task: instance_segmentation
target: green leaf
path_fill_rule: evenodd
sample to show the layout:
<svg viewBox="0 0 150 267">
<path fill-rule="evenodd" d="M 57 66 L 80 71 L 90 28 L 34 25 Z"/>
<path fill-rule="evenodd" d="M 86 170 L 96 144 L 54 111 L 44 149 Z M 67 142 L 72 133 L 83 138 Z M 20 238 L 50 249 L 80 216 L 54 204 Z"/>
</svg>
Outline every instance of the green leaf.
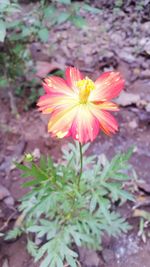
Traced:
<svg viewBox="0 0 150 267">
<path fill-rule="evenodd" d="M 30 187 L 34 186 L 39 184 L 39 180 L 30 180 L 30 181 L 23 183 L 22 186 L 23 188 Z"/>
<path fill-rule="evenodd" d="M 86 21 L 83 17 L 79 16 L 75 16 L 71 17 L 71 20 L 76 27 L 81 28 L 85 27 L 87 25 Z"/>
<path fill-rule="evenodd" d="M 6 22 L 5 22 L 7 30 L 8 29 L 15 28 L 19 26 L 20 22 L 20 20 L 14 20 L 16 21 Z"/>
<path fill-rule="evenodd" d="M 6 1 L 3 0 L 1 1 L 0 2 L 0 12 L 5 12 L 8 5 L 9 6 L 10 5 L 10 1 L 8 0 L 4 0 Z"/>
<path fill-rule="evenodd" d="M 13 52 L 16 54 L 21 54 L 24 49 L 24 46 L 22 44 L 18 43 L 18 45 L 17 43 L 13 49 Z"/>
<path fill-rule="evenodd" d="M 90 203 L 90 212 L 92 213 L 95 209 L 97 204 L 97 200 L 96 195 L 93 195 L 93 196 Z"/>
<path fill-rule="evenodd" d="M 57 19 L 57 23 L 59 24 L 63 23 L 67 20 L 69 19 L 70 15 L 71 14 L 67 12 L 63 12 L 61 13 L 60 13 Z"/>
<path fill-rule="evenodd" d="M 22 37 L 26 37 L 30 36 L 32 32 L 32 28 L 23 28 L 22 33 Z"/>
<path fill-rule="evenodd" d="M 64 4 L 68 5 L 66 4 L 71 4 L 71 0 L 56 0 L 60 3 Z"/>
<path fill-rule="evenodd" d="M 42 262 L 40 266 L 41 267 L 50 267 L 51 265 L 52 257 L 49 253 L 47 257 L 45 257 L 45 258 Z"/>
<path fill-rule="evenodd" d="M 37 245 L 32 241 L 29 239 L 27 241 L 27 249 L 30 255 L 34 257 L 36 257 L 37 253 L 37 249 L 38 249 Z"/>
<path fill-rule="evenodd" d="M 97 8 L 91 6 L 87 4 L 84 4 L 82 8 L 87 11 L 95 14 L 99 13 L 101 10 Z"/>
<path fill-rule="evenodd" d="M 1 76 L 0 83 L 0 87 L 4 87 L 8 86 L 9 83 L 7 79 L 2 77 Z"/>
<path fill-rule="evenodd" d="M 0 23 L 0 42 L 4 42 L 6 35 L 6 27 L 5 23 L 1 18 Z"/>
<path fill-rule="evenodd" d="M 58 256 L 57 255 L 56 262 L 56 267 L 64 267 L 63 260 Z"/>
<path fill-rule="evenodd" d="M 14 239 L 22 234 L 22 230 L 20 228 L 16 227 L 12 230 L 8 231 L 8 232 L 5 237 L 5 240 L 9 240 Z"/>
<path fill-rule="evenodd" d="M 43 245 L 42 245 L 38 251 L 37 255 L 36 255 L 35 259 L 36 263 L 41 257 L 43 257 L 46 252 L 49 248 L 50 246 L 50 242 L 47 242 Z M 51 261 L 51 255 L 47 255 L 50 257 L 48 257 Z M 41 265 L 42 267 L 44 266 L 42 265 Z"/>
<path fill-rule="evenodd" d="M 42 42 L 47 42 L 48 41 L 49 33 L 48 29 L 47 28 L 43 28 L 41 29 L 40 29 L 38 33 L 39 37 L 40 38 Z"/>
<path fill-rule="evenodd" d="M 66 258 L 67 263 L 72 267 L 77 267 L 76 260 L 71 256 L 67 255 Z"/>
<path fill-rule="evenodd" d="M 90 145 L 90 143 L 88 143 L 82 146 L 82 153 L 84 154 L 88 149 Z"/>
<path fill-rule="evenodd" d="M 19 12 L 21 11 L 21 6 L 19 4 L 15 3 L 11 3 L 10 6 L 9 4 L 6 10 L 6 12 L 10 13 Z"/>
<path fill-rule="evenodd" d="M 74 251 L 72 250 L 68 247 L 64 245 L 64 252 L 65 254 L 73 257 L 76 258 L 78 257 L 78 254 Z"/>
<path fill-rule="evenodd" d="M 40 164 L 39 162 L 40 168 L 44 171 L 46 171 L 47 167 L 47 158 L 46 157 L 42 155 L 40 158 Z M 52 168 L 53 164 L 53 162 L 51 165 Z"/>
<path fill-rule="evenodd" d="M 16 167 L 21 170 L 25 172 L 30 170 L 30 168 L 22 164 L 20 164 L 16 162 L 15 163 Z"/>
<path fill-rule="evenodd" d="M 111 178 L 114 179 L 121 180 L 122 177 L 124 181 L 125 179 L 125 175 L 127 171 L 129 168 L 129 164 L 127 162 L 131 156 L 133 152 L 133 148 L 131 148 L 125 153 L 119 154 L 114 157 L 111 161 L 111 162 L 106 164 L 101 174 L 100 178 L 103 182 L 104 179 L 106 181 Z M 126 177 L 126 180 L 130 179 L 127 175 Z M 118 175 L 119 173 L 120 175 L 120 176 Z"/>
<path fill-rule="evenodd" d="M 110 203 L 108 199 L 101 197 L 99 203 L 100 205 L 100 209 L 103 214 L 105 217 L 108 223 L 111 224 L 110 217 L 109 206 L 110 208 Z"/>
<path fill-rule="evenodd" d="M 44 9 L 44 14 L 45 18 L 50 19 L 48 18 L 53 17 L 56 11 L 56 8 L 53 6 L 49 6 L 45 8 Z"/>
</svg>

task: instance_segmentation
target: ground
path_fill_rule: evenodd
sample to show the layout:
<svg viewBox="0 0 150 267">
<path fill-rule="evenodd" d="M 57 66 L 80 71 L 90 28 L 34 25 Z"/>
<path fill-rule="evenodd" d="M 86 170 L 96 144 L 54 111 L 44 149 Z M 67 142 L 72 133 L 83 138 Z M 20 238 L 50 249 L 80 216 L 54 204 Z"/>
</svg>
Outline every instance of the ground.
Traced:
<svg viewBox="0 0 150 267">
<path fill-rule="evenodd" d="M 133 11 L 129 14 L 123 11 L 118 14 L 106 9 L 99 16 L 84 14 L 88 19 L 88 28 L 80 31 L 68 22 L 53 29 L 50 36 L 50 42 L 44 46 L 38 43 L 32 43 L 30 49 L 35 62 L 38 76 L 42 77 L 54 67 L 51 66 L 59 66 L 61 70 L 67 65 L 74 65 L 91 78 L 95 78 L 102 72 L 108 70 L 115 69 L 120 71 L 126 80 L 125 92 L 116 100 L 120 106 L 120 112 L 115 115 L 120 125 L 119 132 L 112 137 L 107 137 L 100 133 L 97 139 L 91 145 L 90 152 L 99 155 L 103 153 L 108 155 L 110 159 L 117 151 L 124 151 L 132 145 L 136 146 L 131 161 L 136 171 L 137 176 L 134 180 L 136 203 L 143 209 L 150 204 L 149 198 L 150 192 L 150 183 L 149 179 L 150 167 L 149 161 L 150 157 L 149 146 L 150 148 L 150 136 L 149 132 L 150 124 L 150 72 L 149 68 L 150 60 L 150 48 L 149 37 L 150 22 L 141 18 L 141 14 Z M 26 191 L 21 187 L 22 181 L 20 177 L 20 172 L 16 170 L 13 164 L 14 159 L 21 160 L 23 154 L 26 152 L 44 153 L 49 154 L 56 158 L 61 154 L 61 147 L 68 143 L 67 139 L 60 141 L 51 139 L 47 131 L 47 117 L 42 115 L 34 107 L 27 112 L 23 112 L 19 101 L 15 99 L 17 105 L 19 116 L 13 115 L 10 103 L 10 99 L 6 93 L 1 92 L 0 109 L 0 125 L 1 129 L 0 138 L 0 169 L 1 173 L 0 190 L 0 232 L 6 231 L 7 229 L 12 227 L 18 216 L 16 209 L 20 199 Z M 110 262 L 112 267 L 124 267 L 128 265 L 130 267 L 150 267 L 150 240 L 144 243 L 141 238 L 137 236 L 138 230 L 139 218 L 134 217 L 132 208 L 133 204 L 128 203 L 119 210 L 127 220 L 133 225 L 133 229 L 126 235 L 123 235 L 118 238 L 110 238 L 104 235 L 103 246 L 103 251 L 95 252 L 79 249 L 80 257 L 83 267 L 110 267 Z M 38 267 L 38 264 L 34 264 L 32 259 L 26 251 L 26 238 L 22 237 L 14 241 L 4 242 L 1 237 L 0 244 L 0 266 L 5 267 Z M 138 202 L 142 195 L 145 201 L 142 204 Z M 25 10 L 30 9 L 30 5 L 24 6 Z M 50 45 L 52 51 L 49 53 Z"/>
</svg>

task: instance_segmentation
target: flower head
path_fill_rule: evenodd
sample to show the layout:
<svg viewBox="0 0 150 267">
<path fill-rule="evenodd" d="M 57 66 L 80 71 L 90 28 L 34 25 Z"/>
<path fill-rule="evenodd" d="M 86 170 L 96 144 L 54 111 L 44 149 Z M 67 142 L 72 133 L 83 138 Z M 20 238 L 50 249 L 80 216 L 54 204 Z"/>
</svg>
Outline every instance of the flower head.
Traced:
<svg viewBox="0 0 150 267">
<path fill-rule="evenodd" d="M 118 106 L 112 102 L 110 102 L 111 99 L 117 97 L 124 85 L 124 81 L 118 72 L 108 72 L 104 73 L 94 82 L 87 77 L 83 77 L 79 70 L 73 67 L 68 67 L 66 70 L 66 80 L 55 76 L 51 76 L 45 79 L 43 86 L 45 90 L 45 95 L 40 98 L 37 104 L 41 113 L 51 113 L 50 120 L 48 124 L 48 130 L 52 135 L 60 138 L 70 136 L 82 143 L 94 140 L 98 134 L 100 129 L 108 135 L 115 133 L 118 129 L 118 125 L 115 119 L 108 111 L 118 111 Z"/>
</svg>

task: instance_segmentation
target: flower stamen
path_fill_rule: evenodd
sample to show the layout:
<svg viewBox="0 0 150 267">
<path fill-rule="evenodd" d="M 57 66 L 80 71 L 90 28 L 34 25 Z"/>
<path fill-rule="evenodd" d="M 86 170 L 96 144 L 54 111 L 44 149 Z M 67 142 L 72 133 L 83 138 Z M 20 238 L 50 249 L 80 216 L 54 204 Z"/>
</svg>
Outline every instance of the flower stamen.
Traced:
<svg viewBox="0 0 150 267">
<path fill-rule="evenodd" d="M 79 93 L 80 103 L 83 104 L 87 103 L 87 101 L 91 91 L 95 89 L 95 85 L 93 81 L 87 77 L 86 78 L 81 80 L 77 81 L 77 86 L 79 89 Z"/>
</svg>

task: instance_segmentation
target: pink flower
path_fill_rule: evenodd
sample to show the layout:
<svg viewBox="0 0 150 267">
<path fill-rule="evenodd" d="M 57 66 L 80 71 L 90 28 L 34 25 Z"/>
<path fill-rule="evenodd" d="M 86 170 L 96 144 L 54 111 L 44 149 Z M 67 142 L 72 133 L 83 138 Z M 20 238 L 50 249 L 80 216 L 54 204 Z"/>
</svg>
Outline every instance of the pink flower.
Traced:
<svg viewBox="0 0 150 267">
<path fill-rule="evenodd" d="M 83 77 L 83 76 L 78 69 L 69 66 L 66 70 L 66 80 L 55 76 L 51 76 L 45 79 L 43 84 L 45 91 L 45 95 L 40 98 L 37 104 L 41 112 L 46 114 L 49 113 L 51 114 L 48 126 L 48 131 L 54 136 L 61 138 L 71 136 L 83 144 L 89 141 L 93 141 L 98 134 L 100 129 L 107 135 L 114 133 L 118 130 L 118 125 L 115 119 L 108 111 L 118 111 L 118 106 L 112 102 L 110 102 L 111 99 L 117 97 L 124 85 L 124 81 L 118 72 L 108 72 L 104 73 L 94 82 L 87 77 Z"/>
</svg>

